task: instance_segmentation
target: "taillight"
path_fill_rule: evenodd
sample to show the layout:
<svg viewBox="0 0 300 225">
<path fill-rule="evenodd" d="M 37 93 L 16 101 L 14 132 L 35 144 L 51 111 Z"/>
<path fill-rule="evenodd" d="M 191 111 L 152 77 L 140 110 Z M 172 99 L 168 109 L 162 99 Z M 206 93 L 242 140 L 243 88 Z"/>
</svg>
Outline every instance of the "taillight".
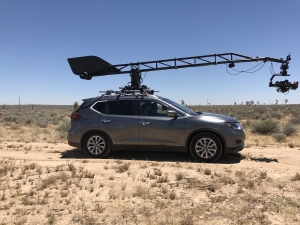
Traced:
<svg viewBox="0 0 300 225">
<path fill-rule="evenodd" d="M 72 114 L 70 116 L 71 119 L 81 119 L 82 118 L 80 114 L 76 112 L 72 112 Z"/>
</svg>

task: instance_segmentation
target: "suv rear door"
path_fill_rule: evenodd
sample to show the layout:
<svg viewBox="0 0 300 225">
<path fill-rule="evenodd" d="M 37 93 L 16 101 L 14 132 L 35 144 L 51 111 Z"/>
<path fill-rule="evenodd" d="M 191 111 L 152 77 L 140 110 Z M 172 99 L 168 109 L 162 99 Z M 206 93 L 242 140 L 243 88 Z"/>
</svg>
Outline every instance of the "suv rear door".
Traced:
<svg viewBox="0 0 300 225">
<path fill-rule="evenodd" d="M 113 143 L 114 147 L 128 147 L 133 146 L 138 147 L 138 123 L 137 100 L 108 100 L 105 105 L 98 119 L 99 130 L 100 129 L 104 131 L 110 136 Z M 97 105 L 95 104 L 94 108 L 97 108 Z"/>
</svg>

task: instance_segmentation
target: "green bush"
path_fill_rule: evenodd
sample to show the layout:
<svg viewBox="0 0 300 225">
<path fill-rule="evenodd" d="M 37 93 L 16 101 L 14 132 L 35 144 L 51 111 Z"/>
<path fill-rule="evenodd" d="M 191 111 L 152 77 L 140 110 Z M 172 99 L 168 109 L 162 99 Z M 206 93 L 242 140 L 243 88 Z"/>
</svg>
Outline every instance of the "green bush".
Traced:
<svg viewBox="0 0 300 225">
<path fill-rule="evenodd" d="M 287 135 L 287 136 L 291 136 L 297 133 L 297 129 L 296 126 L 293 125 L 289 123 L 285 125 L 283 129 L 283 133 Z"/>
<path fill-rule="evenodd" d="M 261 134 L 266 135 L 278 132 L 279 131 L 279 127 L 278 122 L 275 121 L 271 119 L 265 119 L 267 120 L 263 120 L 254 124 L 252 130 L 253 133 L 257 133 Z"/>
<path fill-rule="evenodd" d="M 58 126 L 57 125 L 56 129 L 58 132 L 60 138 L 65 139 L 67 138 L 67 133 L 69 130 L 71 125 L 70 124 L 70 119 L 65 118 L 64 120 L 60 122 Z"/>
<path fill-rule="evenodd" d="M 286 136 L 287 138 L 286 134 L 282 133 L 276 133 L 271 136 L 278 142 L 282 142 L 286 141 Z"/>
<path fill-rule="evenodd" d="M 294 124 L 300 124 L 300 116 L 296 116 L 292 117 L 289 121 L 289 123 Z"/>
<path fill-rule="evenodd" d="M 16 122 L 17 121 L 17 117 L 13 115 L 8 115 L 4 117 L 4 121 L 7 122 Z"/>
<path fill-rule="evenodd" d="M 275 111 L 271 111 L 269 114 L 271 117 L 272 118 L 280 119 L 282 116 L 279 112 Z"/>
<path fill-rule="evenodd" d="M 253 119 L 257 120 L 261 118 L 261 114 L 256 112 L 255 112 L 252 117 Z"/>
<path fill-rule="evenodd" d="M 56 129 L 57 131 L 61 132 L 65 132 L 69 131 L 70 127 L 70 119 L 65 118 L 64 120 L 60 122 Z"/>
<path fill-rule="evenodd" d="M 32 124 L 33 123 L 33 119 L 28 117 L 28 118 L 25 119 L 25 124 L 26 126 Z"/>
<path fill-rule="evenodd" d="M 75 111 L 78 107 L 79 105 L 77 101 L 75 103 L 74 101 L 73 107 L 73 111 Z"/>
</svg>

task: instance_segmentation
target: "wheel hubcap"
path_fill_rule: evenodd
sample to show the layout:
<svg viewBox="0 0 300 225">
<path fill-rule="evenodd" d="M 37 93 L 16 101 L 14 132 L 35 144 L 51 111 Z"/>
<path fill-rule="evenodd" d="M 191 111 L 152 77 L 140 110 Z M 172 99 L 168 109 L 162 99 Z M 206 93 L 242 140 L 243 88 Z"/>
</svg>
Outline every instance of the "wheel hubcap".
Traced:
<svg viewBox="0 0 300 225">
<path fill-rule="evenodd" d="M 99 155 L 100 154 L 104 151 L 105 147 L 105 142 L 103 138 L 99 136 L 92 136 L 88 141 L 87 143 L 87 147 L 89 152 L 95 155 Z"/>
<path fill-rule="evenodd" d="M 202 158 L 203 158 L 207 159 L 212 157 L 216 154 L 217 150 L 217 146 L 215 142 L 212 139 L 208 138 L 202 138 L 200 139 L 199 139 L 195 146 L 195 150 L 198 155 Z"/>
</svg>

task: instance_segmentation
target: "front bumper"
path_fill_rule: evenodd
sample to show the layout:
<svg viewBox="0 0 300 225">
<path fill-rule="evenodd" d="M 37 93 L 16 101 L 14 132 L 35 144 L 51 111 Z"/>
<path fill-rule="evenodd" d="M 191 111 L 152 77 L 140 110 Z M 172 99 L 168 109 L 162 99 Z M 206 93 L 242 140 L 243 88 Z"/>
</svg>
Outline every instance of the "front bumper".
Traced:
<svg viewBox="0 0 300 225">
<path fill-rule="evenodd" d="M 238 147 L 226 148 L 224 154 L 235 153 L 239 152 L 239 151 L 243 150 L 244 146 L 236 146 Z"/>
</svg>

